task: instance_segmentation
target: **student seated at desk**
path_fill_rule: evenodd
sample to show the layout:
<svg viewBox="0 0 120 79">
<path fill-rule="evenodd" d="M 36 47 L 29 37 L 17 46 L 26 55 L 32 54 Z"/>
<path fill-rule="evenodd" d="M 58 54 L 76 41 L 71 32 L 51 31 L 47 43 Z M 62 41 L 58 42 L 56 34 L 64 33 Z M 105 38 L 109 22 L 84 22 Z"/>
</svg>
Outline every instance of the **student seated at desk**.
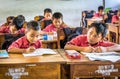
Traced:
<svg viewBox="0 0 120 79">
<path fill-rule="evenodd" d="M 107 28 L 105 24 L 103 23 L 92 23 L 88 30 L 87 35 L 80 35 L 74 38 L 65 45 L 64 49 L 67 49 L 79 51 L 82 52 L 80 51 L 85 52 L 105 52 L 112 51 L 116 51 L 120 50 L 120 45 L 116 44 L 111 42 L 103 41 L 103 38 L 106 36 L 107 32 Z"/>
<path fill-rule="evenodd" d="M 98 9 L 98 13 L 95 13 L 93 17 L 94 18 L 102 18 L 103 17 L 103 13 L 104 7 L 103 6 L 99 6 Z"/>
<path fill-rule="evenodd" d="M 19 16 L 17 17 L 15 17 L 13 21 L 10 25 L 11 26 L 1 27 L 0 29 L 0 33 L 4 33 L 15 34 L 24 33 L 25 31 L 24 27 L 23 29 L 22 27 L 24 23 L 24 19 Z"/>
<path fill-rule="evenodd" d="M 14 18 L 14 16 L 8 16 L 6 19 L 6 23 L 2 24 L 0 27 L 0 28 L 5 26 L 9 26 L 12 22 Z"/>
<path fill-rule="evenodd" d="M 15 53 L 29 53 L 34 51 L 35 49 L 43 47 L 42 46 L 40 39 L 39 41 L 40 29 L 41 31 L 39 23 L 36 21 L 30 21 L 29 23 L 28 21 L 27 28 L 25 36 L 22 37 L 17 40 L 11 44 L 9 48 L 8 47 L 8 52 Z"/>
<path fill-rule="evenodd" d="M 120 23 L 120 8 L 117 13 L 117 15 L 113 15 L 112 18 L 112 23 L 116 24 Z"/>
<path fill-rule="evenodd" d="M 50 24 L 52 24 L 52 10 L 50 8 L 46 8 L 45 10 L 44 8 L 44 17 L 40 22 L 40 23 L 42 27 L 41 29 L 43 29 Z"/>
<path fill-rule="evenodd" d="M 62 13 L 58 12 L 55 12 L 52 17 L 52 19 L 53 23 L 49 25 L 44 29 L 41 31 L 46 32 L 57 32 L 58 29 L 61 29 L 66 27 L 65 23 L 63 21 L 63 17 Z"/>
</svg>

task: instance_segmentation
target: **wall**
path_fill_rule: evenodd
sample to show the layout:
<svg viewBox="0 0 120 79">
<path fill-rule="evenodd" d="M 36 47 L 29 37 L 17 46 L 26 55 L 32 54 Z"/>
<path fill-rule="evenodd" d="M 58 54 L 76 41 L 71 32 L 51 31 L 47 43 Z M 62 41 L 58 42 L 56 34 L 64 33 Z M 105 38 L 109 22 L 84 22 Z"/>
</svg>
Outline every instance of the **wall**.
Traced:
<svg viewBox="0 0 120 79">
<path fill-rule="evenodd" d="M 35 17 L 34 16 L 38 15 L 42 15 L 44 9 L 49 7 L 50 8 L 54 11 L 53 12 L 57 11 L 62 12 L 64 17 L 64 21 L 70 26 L 75 26 L 75 27 L 79 26 L 80 22 L 81 12 L 83 10 L 97 10 L 97 7 L 100 5 L 102 5 L 102 0 L 0 0 L 0 24 L 4 23 L 7 16 L 12 15 L 17 16 L 15 15 L 23 14 L 26 18 L 27 21 L 31 20 Z"/>
</svg>

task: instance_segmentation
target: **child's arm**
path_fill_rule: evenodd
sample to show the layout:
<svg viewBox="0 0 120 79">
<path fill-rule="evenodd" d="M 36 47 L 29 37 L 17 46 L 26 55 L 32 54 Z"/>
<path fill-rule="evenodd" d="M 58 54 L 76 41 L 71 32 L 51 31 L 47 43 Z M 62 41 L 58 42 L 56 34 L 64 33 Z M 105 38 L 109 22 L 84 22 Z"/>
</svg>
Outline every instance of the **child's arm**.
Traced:
<svg viewBox="0 0 120 79">
<path fill-rule="evenodd" d="M 26 49 L 14 48 L 8 49 L 8 52 L 13 53 L 30 53 L 34 51 L 36 49 L 32 46 Z"/>
<path fill-rule="evenodd" d="M 93 52 L 94 50 L 95 49 L 90 46 L 86 47 L 83 47 L 77 46 L 70 44 L 66 44 L 64 48 L 64 49 L 69 50 L 75 50 L 81 52 L 81 51 L 84 52 Z"/>
<path fill-rule="evenodd" d="M 100 47 L 95 48 L 95 52 L 109 52 L 116 51 L 120 51 L 120 45 L 116 44 L 115 45 L 107 47 L 103 47 L 99 46 Z"/>
</svg>

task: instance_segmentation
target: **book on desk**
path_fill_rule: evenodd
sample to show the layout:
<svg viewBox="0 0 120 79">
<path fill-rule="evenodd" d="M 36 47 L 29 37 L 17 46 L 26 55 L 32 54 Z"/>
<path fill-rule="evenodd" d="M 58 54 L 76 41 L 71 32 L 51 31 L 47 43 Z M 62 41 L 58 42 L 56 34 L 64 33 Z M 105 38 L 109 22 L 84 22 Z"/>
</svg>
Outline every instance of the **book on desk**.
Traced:
<svg viewBox="0 0 120 79">
<path fill-rule="evenodd" d="M 26 57 L 33 56 L 37 56 L 47 54 L 57 54 L 57 52 L 53 51 L 55 50 L 44 48 L 38 48 L 40 49 L 36 49 L 34 52 L 28 53 L 23 53 L 23 56 Z"/>
<path fill-rule="evenodd" d="M 5 50 L 0 50 L 0 58 L 8 58 L 9 56 L 7 51 Z"/>
</svg>

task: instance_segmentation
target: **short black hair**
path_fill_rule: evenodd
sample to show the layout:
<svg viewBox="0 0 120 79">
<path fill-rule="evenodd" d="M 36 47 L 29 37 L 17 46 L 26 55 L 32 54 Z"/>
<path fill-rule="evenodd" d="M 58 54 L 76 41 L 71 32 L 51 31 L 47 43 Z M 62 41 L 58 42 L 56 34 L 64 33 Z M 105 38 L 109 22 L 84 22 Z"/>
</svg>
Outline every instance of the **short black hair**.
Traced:
<svg viewBox="0 0 120 79">
<path fill-rule="evenodd" d="M 46 8 L 45 10 L 44 8 L 44 14 L 47 13 L 52 13 L 52 10 L 50 8 Z"/>
<path fill-rule="evenodd" d="M 98 9 L 98 11 L 103 10 L 105 8 L 103 6 L 99 6 Z"/>
<path fill-rule="evenodd" d="M 25 21 L 24 19 L 18 16 L 14 18 L 12 24 L 13 26 L 14 24 L 17 30 L 18 30 L 22 28 Z"/>
<path fill-rule="evenodd" d="M 104 23 L 103 23 L 99 22 L 101 23 L 96 22 L 92 23 L 89 27 L 90 28 L 94 27 L 96 30 L 97 35 L 98 34 L 101 33 L 103 38 L 104 37 L 105 37 L 107 33 L 108 29 L 107 25 Z"/>
<path fill-rule="evenodd" d="M 52 17 L 54 20 L 54 18 L 58 19 L 62 18 L 60 19 L 63 19 L 63 17 L 62 13 L 58 12 L 55 12 Z"/>
<path fill-rule="evenodd" d="M 27 23 L 27 30 L 31 30 L 30 29 L 37 31 L 42 29 L 40 29 L 40 25 L 37 21 L 33 21 L 33 20 Z"/>
<path fill-rule="evenodd" d="M 19 17 L 23 19 L 25 22 L 25 17 L 23 15 L 19 15 L 16 17 Z"/>
</svg>

